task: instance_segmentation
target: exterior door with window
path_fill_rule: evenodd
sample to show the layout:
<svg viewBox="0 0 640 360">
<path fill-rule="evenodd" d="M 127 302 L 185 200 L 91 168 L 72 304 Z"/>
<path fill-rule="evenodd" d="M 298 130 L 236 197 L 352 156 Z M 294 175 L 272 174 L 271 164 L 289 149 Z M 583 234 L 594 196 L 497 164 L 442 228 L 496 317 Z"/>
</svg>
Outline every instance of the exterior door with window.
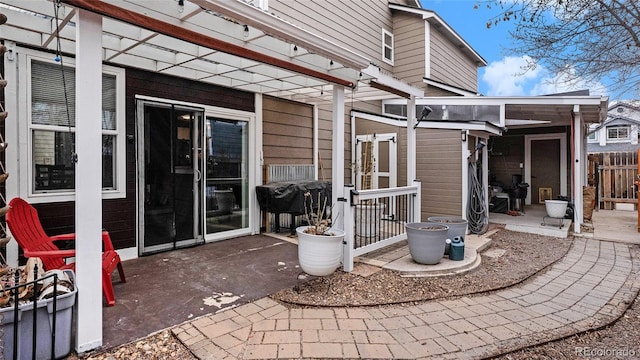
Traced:
<svg viewBox="0 0 640 360">
<path fill-rule="evenodd" d="M 203 109 L 148 101 L 138 101 L 139 203 L 144 205 L 139 207 L 139 236 L 141 240 L 140 253 L 146 254 L 188 246 L 203 242 L 202 227 L 202 155 L 201 127 L 204 115 Z"/>
<path fill-rule="evenodd" d="M 397 135 L 394 133 L 386 133 L 384 134 L 378 134 L 360 135 L 356 136 L 356 190 L 366 189 L 391 188 L 397 186 Z"/>
</svg>

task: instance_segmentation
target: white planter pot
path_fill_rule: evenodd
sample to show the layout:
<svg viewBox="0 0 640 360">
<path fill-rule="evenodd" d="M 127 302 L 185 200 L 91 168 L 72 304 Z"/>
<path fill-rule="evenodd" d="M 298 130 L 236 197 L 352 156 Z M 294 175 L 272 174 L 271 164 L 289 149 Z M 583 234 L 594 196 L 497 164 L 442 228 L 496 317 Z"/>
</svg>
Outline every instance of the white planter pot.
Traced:
<svg viewBox="0 0 640 360">
<path fill-rule="evenodd" d="M 344 231 L 333 229 L 329 231 L 334 235 L 318 235 L 305 233 L 304 230 L 309 226 L 301 226 L 296 229 L 298 240 L 298 258 L 301 269 L 307 274 L 315 276 L 324 276 L 332 274 L 341 264 L 343 247 Z"/>
<path fill-rule="evenodd" d="M 356 205 L 355 226 L 355 235 L 363 237 L 375 237 L 379 235 L 381 224 L 381 219 L 384 214 L 384 212 L 386 205 L 382 203 L 377 204 L 367 205 L 362 204 Z"/>
<path fill-rule="evenodd" d="M 563 200 L 545 200 L 545 205 L 546 211 L 548 216 L 554 218 L 564 218 L 567 208 L 568 202 Z"/>
</svg>

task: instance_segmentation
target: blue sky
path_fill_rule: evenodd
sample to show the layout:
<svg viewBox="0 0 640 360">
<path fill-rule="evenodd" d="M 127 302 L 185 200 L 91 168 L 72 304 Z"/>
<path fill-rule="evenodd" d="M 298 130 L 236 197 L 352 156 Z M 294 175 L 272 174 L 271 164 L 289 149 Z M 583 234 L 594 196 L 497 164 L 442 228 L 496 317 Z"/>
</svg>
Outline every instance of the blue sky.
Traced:
<svg viewBox="0 0 640 360">
<path fill-rule="evenodd" d="M 514 26 L 509 23 L 502 23 L 487 30 L 486 22 L 501 12 L 499 8 L 488 9 L 482 5 L 479 9 L 474 9 L 475 0 L 420 0 L 423 8 L 435 11 L 448 24 L 487 61 L 488 65 L 479 69 L 479 90 L 483 95 L 494 96 L 501 96 L 540 95 L 589 88 L 592 95 L 609 95 L 606 86 L 601 83 L 588 83 L 581 80 L 569 85 L 561 81 L 561 77 L 550 73 L 542 66 L 538 66 L 535 71 L 528 72 L 523 74 L 522 67 L 526 62 L 526 54 L 507 54 L 503 48 L 512 44 L 508 31 Z"/>
</svg>

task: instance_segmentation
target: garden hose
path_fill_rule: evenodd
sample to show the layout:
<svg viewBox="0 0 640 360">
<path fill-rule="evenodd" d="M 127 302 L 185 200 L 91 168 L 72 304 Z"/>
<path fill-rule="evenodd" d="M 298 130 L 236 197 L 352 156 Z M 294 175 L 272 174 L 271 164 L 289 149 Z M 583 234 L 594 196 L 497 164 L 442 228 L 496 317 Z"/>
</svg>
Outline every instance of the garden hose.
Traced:
<svg viewBox="0 0 640 360">
<path fill-rule="evenodd" d="M 488 228 L 488 210 L 487 205 L 485 202 L 484 187 L 482 184 L 482 172 L 481 159 L 476 162 L 470 161 L 469 164 L 469 187 L 467 209 L 467 219 L 470 232 L 476 234 L 482 234 L 486 232 Z"/>
</svg>

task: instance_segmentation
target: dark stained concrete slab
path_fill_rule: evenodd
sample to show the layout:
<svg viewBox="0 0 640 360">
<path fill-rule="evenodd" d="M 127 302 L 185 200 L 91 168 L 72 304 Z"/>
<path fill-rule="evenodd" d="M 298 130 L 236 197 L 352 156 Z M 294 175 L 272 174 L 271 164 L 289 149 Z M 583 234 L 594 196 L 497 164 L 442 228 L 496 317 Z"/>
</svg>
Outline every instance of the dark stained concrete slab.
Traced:
<svg viewBox="0 0 640 360">
<path fill-rule="evenodd" d="M 123 262 L 127 283 L 120 283 L 116 271 L 113 276 L 116 306 L 103 308 L 103 348 L 111 348 L 144 337 L 155 332 L 207 314 L 214 313 L 226 308 L 244 304 L 307 280 L 298 280 L 298 275 L 302 272 L 298 266 L 297 246 L 286 241 L 262 235 L 255 235 L 236 238 L 189 248 L 166 252 Z"/>
</svg>

